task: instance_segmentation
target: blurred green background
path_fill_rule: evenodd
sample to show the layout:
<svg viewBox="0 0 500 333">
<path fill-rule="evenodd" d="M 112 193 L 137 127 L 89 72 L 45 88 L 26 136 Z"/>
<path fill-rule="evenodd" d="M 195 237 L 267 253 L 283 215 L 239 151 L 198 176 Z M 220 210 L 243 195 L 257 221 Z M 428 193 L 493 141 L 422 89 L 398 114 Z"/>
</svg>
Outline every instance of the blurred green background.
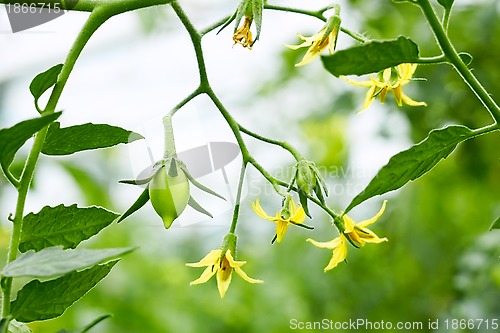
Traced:
<svg viewBox="0 0 500 333">
<path fill-rule="evenodd" d="M 432 172 L 389 197 L 388 210 L 373 229 L 379 236 L 388 238 L 389 242 L 378 245 L 370 244 L 360 250 L 349 247 L 348 263 L 323 273 L 332 251 L 317 249 L 304 241 L 308 236 L 322 242 L 337 237 L 326 216 L 318 210 L 313 210 L 315 231 L 291 227 L 282 244 L 269 244 L 275 228 L 272 224 L 259 219 L 252 211 L 249 204 L 244 204 L 238 230 L 239 260 L 247 260 L 244 269 L 248 275 L 265 281 L 264 285 L 250 285 L 235 275 L 225 299 L 219 298 L 214 279 L 203 285 L 190 287 L 189 282 L 201 275 L 202 269 L 187 268 L 184 263 L 198 261 L 210 250 L 218 247 L 225 233 L 225 228 L 184 228 L 172 230 L 144 227 L 147 222 L 136 216 L 119 225 L 112 226 L 87 243 L 89 247 L 141 246 L 139 250 L 123 258 L 106 279 L 58 319 L 30 325 L 34 332 L 54 333 L 63 328 L 73 330 L 83 326 L 102 314 L 112 313 L 113 317 L 94 328 L 92 332 L 121 333 L 182 332 L 289 332 L 291 320 L 310 322 L 328 319 L 336 322 L 363 319 L 373 322 L 422 322 L 426 333 L 428 320 L 463 319 L 500 319 L 500 231 L 488 231 L 491 224 L 500 214 L 500 134 L 496 133 L 463 143 L 449 158 L 439 164 Z M 358 139 L 351 131 L 366 91 L 348 87 L 328 74 L 317 64 L 299 71 L 293 66 L 303 55 L 278 46 L 280 58 L 275 75 L 253 83 L 253 88 L 231 103 L 234 109 L 267 105 L 270 111 L 279 110 L 281 128 L 276 132 L 278 137 L 299 144 L 305 155 L 316 161 L 323 171 L 349 170 L 353 154 L 363 154 L 363 150 L 353 151 Z M 476 128 L 492 121 L 475 97 L 449 66 L 419 66 L 415 76 L 427 79 L 409 85 L 407 93 L 414 99 L 427 101 L 428 108 L 397 108 L 390 97 L 384 108 L 373 107 L 363 113 L 379 113 L 383 120 L 373 124 L 373 139 L 389 145 L 402 139 L 408 143 L 421 141 L 430 130 L 452 123 Z M 474 72 L 496 98 L 500 100 L 500 44 L 497 37 L 500 33 L 500 7 L 496 1 L 464 2 L 457 0 L 450 27 L 450 35 L 459 50 L 472 54 Z M 418 9 L 408 4 L 396 5 L 390 1 L 350 0 L 343 8 L 345 27 L 358 29 L 375 39 L 407 35 L 417 42 L 424 57 L 437 54 L 432 36 Z M 81 159 L 66 159 L 58 165 L 68 173 L 68 186 L 80 191 L 81 205 L 98 205 L 119 211 L 129 203 L 120 202 L 110 190 L 110 183 L 116 182 L 115 150 L 85 154 L 91 162 L 81 164 Z M 346 189 L 345 193 L 334 193 L 329 200 L 334 209 L 341 210 L 356 193 L 347 191 L 348 182 L 367 184 L 348 173 L 347 178 L 337 173 L 329 181 L 329 187 Z M 294 110 L 281 99 L 297 93 L 313 100 L 308 109 Z M 371 217 L 382 203 L 379 197 L 352 212 L 358 220 Z M 271 214 L 280 206 L 277 195 L 260 198 L 267 212 Z M 273 128 L 266 128 L 264 117 L 258 117 L 252 128 L 273 136 Z M 3 222 L 0 232 L 0 244 L 7 244 L 9 225 Z M 142 14 L 149 34 L 161 28 Z M 13 195 L 2 178 L 0 198 Z M 277 148 L 257 145 L 263 151 L 272 151 Z M 469 332 L 446 330 L 443 323 L 438 332 Z M 264 24 L 262 43 L 269 32 Z M 344 34 L 339 43 L 351 43 Z M 4 220 L 10 210 L 2 210 L 0 214 Z M 315 28 L 300 33 L 307 35 L 315 32 Z M 396 131 L 401 124 L 406 131 Z M 296 43 L 291 35 L 288 43 Z M 482 329 L 473 332 L 494 332 Z"/>
</svg>

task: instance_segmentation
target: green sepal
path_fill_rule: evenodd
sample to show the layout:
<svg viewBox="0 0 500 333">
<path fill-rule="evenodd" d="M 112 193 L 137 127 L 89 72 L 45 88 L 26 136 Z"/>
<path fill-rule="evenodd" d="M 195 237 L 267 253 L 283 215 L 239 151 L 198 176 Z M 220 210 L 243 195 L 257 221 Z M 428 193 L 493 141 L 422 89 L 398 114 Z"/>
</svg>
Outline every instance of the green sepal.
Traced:
<svg viewBox="0 0 500 333">
<path fill-rule="evenodd" d="M 248 1 L 250 0 L 242 0 L 239 5 L 236 12 L 235 17 L 235 25 L 234 32 L 236 32 L 241 21 L 241 20 L 246 13 L 246 10 L 248 6 Z"/>
<path fill-rule="evenodd" d="M 321 188 L 321 186 L 315 186 L 314 189 L 314 191 L 319 201 L 324 205 L 325 205 L 325 201 Z"/>
<path fill-rule="evenodd" d="M 221 195 L 220 195 L 214 191 L 200 183 L 190 174 L 186 166 L 183 162 L 179 161 L 178 162 L 180 166 L 180 167 L 184 172 L 186 176 L 192 184 L 201 190 L 207 193 L 217 197 L 225 201 L 228 201 Z"/>
<path fill-rule="evenodd" d="M 306 193 L 300 188 L 298 188 L 298 191 L 300 203 L 302 206 L 307 216 L 312 219 L 312 217 L 310 213 L 309 214 L 308 202 L 308 198 Z"/>
<path fill-rule="evenodd" d="M 199 203 L 195 201 L 195 200 L 192 196 L 189 198 L 188 205 L 190 206 L 197 211 L 210 217 L 211 218 L 213 218 L 213 215 L 202 207 Z"/>
<path fill-rule="evenodd" d="M 252 16 L 255 23 L 256 31 L 256 35 L 254 40 L 252 44 L 253 44 L 259 39 L 261 31 L 262 25 L 262 16 L 264 5 L 264 0 L 253 0 L 252 3 Z"/>
<path fill-rule="evenodd" d="M 225 256 L 225 253 L 230 249 L 234 259 L 236 260 L 236 250 L 237 238 L 236 234 L 232 233 L 229 233 L 224 237 L 222 247 L 221 246 L 222 251 L 221 256 Z"/>
<path fill-rule="evenodd" d="M 290 221 L 290 223 L 296 226 L 310 230 L 314 230 L 314 227 L 303 224 L 292 222 L 294 221 Z"/>
<path fill-rule="evenodd" d="M 119 183 L 131 185 L 144 185 L 149 183 L 154 176 L 154 173 L 153 175 L 149 177 L 144 179 L 130 180 L 120 180 Z"/>
<path fill-rule="evenodd" d="M 312 165 L 312 169 L 315 175 L 317 181 L 319 181 L 319 186 L 324 192 L 325 196 L 327 196 L 329 195 L 328 188 L 324 179 L 319 171 L 319 170 L 313 162 Z"/>
<path fill-rule="evenodd" d="M 128 210 L 119 217 L 116 221 L 119 223 L 129 216 L 131 215 L 144 206 L 149 200 L 149 191 L 147 187 L 141 194 L 138 198 Z"/>
</svg>

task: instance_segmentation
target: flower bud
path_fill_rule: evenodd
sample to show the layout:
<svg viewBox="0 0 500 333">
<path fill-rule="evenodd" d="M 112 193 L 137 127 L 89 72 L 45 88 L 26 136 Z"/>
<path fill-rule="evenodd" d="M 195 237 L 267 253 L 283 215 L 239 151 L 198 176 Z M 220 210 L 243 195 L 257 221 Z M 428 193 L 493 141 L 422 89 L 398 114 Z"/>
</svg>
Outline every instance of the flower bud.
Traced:
<svg viewBox="0 0 500 333">
<path fill-rule="evenodd" d="M 189 201 L 190 197 L 190 189 L 188 180 L 184 172 L 175 160 L 171 159 L 163 166 L 158 170 L 149 184 L 149 194 L 152 205 L 155 210 L 162 219 L 165 227 L 168 229 L 176 218 L 182 213 Z"/>
<path fill-rule="evenodd" d="M 311 194 L 317 184 L 316 179 L 316 175 L 311 167 L 311 163 L 305 160 L 302 160 L 297 163 L 297 169 L 296 182 L 298 187 L 307 194 Z"/>
</svg>

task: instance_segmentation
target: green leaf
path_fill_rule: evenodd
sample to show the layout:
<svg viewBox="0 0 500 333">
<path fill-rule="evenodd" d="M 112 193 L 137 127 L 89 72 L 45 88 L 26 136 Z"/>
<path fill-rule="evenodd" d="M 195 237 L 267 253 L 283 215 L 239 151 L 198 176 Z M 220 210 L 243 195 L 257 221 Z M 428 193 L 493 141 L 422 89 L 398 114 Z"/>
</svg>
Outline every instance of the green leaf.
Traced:
<svg viewBox="0 0 500 333">
<path fill-rule="evenodd" d="M 346 209 L 346 213 L 359 204 L 372 197 L 386 193 L 400 188 L 410 181 L 417 179 L 433 168 L 440 160 L 445 158 L 450 155 L 459 143 L 472 137 L 473 132 L 468 127 L 455 125 L 431 131 L 428 137 L 419 143 L 406 150 L 394 155 L 389 161 L 370 182 L 367 187 L 354 198 Z"/>
<path fill-rule="evenodd" d="M 497 219 L 492 225 L 491 224 L 490 230 L 496 229 L 500 229 L 500 217 L 498 218 Z"/>
<path fill-rule="evenodd" d="M 73 249 L 65 250 L 60 246 L 43 249 L 39 252 L 29 251 L 20 255 L 17 259 L 11 262 L 4 267 L 1 274 L 7 277 L 17 277 L 54 278 L 66 274 L 70 272 L 87 268 L 110 260 L 133 251 L 133 248 L 121 248 L 96 250 L 82 249 Z"/>
<path fill-rule="evenodd" d="M 51 319 L 62 315 L 66 309 L 83 296 L 108 274 L 112 268 L 118 261 L 114 261 L 104 265 L 98 265 L 83 271 L 77 272 L 73 272 L 54 280 L 43 282 L 36 280 L 32 281 L 26 285 L 18 292 L 17 297 L 11 304 L 11 313 L 15 319 L 21 322 L 28 322 Z"/>
<path fill-rule="evenodd" d="M 15 321 L 17 320 L 12 320 L 9 325 L 9 333 L 32 333 L 31 329 L 25 324 Z"/>
<path fill-rule="evenodd" d="M 81 242 L 95 235 L 114 221 L 119 215 L 100 207 L 78 208 L 76 204 L 69 206 L 61 205 L 54 207 L 45 206 L 39 213 L 31 213 L 25 216 L 19 249 L 22 253 L 32 249 L 36 251 L 52 246 L 61 245 L 65 248 L 74 248 Z"/>
<path fill-rule="evenodd" d="M 0 130 L 0 163 L 3 170 L 7 170 L 12 162 L 17 152 L 26 142 L 29 139 L 35 134 L 47 125 L 51 123 L 61 115 L 61 111 L 48 115 L 20 122 L 12 127 L 3 129 Z"/>
<path fill-rule="evenodd" d="M 448 10 L 451 9 L 452 6 L 454 2 L 454 0 L 438 0 L 438 3 L 446 9 Z"/>
<path fill-rule="evenodd" d="M 143 138 L 142 136 L 134 132 L 105 124 L 92 124 L 90 123 L 62 128 L 60 128 L 60 123 L 56 122 L 50 126 L 42 153 L 46 155 L 68 155 L 82 151 L 96 149 L 111 147 L 121 143 L 129 143 Z"/>
<path fill-rule="evenodd" d="M 418 46 L 410 39 L 403 37 L 399 37 L 398 39 L 385 41 L 374 41 L 342 50 L 337 51 L 333 54 L 328 56 L 322 56 L 323 65 L 329 72 L 335 76 L 348 75 L 362 75 L 377 72 L 404 63 L 414 62 L 419 59 L 419 53 Z"/>
<path fill-rule="evenodd" d="M 50 87 L 54 86 L 57 82 L 58 77 L 63 67 L 63 64 L 59 64 L 54 66 L 46 71 L 37 75 L 32 81 L 29 88 L 31 93 L 35 99 L 35 104 L 38 109 L 38 100 Z"/>
<path fill-rule="evenodd" d="M 117 223 L 119 223 L 129 216 L 131 215 L 144 206 L 149 200 L 149 191 L 147 187 L 141 194 L 131 207 L 124 213 L 123 213 L 117 221 Z"/>
</svg>

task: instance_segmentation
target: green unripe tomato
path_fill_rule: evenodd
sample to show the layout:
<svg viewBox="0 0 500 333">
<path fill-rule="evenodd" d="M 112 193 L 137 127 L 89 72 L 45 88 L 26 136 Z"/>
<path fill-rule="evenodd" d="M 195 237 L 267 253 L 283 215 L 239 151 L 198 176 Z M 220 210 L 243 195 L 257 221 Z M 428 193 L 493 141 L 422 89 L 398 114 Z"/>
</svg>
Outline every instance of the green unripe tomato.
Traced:
<svg viewBox="0 0 500 333">
<path fill-rule="evenodd" d="M 168 229 L 176 218 L 182 213 L 188 203 L 190 196 L 190 189 L 188 180 L 184 172 L 179 167 L 174 161 L 170 167 L 164 166 L 155 174 L 149 185 L 149 194 L 152 205 L 155 210 L 162 219 L 165 227 Z"/>
</svg>

